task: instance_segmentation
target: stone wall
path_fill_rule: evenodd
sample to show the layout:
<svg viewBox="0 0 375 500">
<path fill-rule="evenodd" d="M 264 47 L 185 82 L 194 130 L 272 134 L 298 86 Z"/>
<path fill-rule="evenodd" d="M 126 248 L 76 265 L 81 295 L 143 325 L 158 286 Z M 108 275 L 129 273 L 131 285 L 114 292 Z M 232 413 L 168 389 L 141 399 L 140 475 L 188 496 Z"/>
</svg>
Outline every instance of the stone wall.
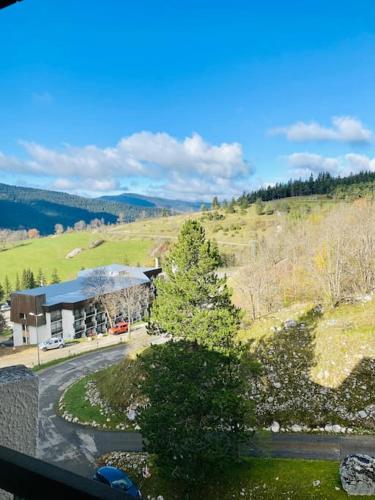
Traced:
<svg viewBox="0 0 375 500">
<path fill-rule="evenodd" d="M 0 445 L 16 450 L 28 455 L 35 456 L 36 452 L 38 425 L 38 377 L 30 370 L 22 365 L 18 365 L 0 369 Z M 0 490 L 0 500 L 12 498 L 14 496 Z"/>
</svg>

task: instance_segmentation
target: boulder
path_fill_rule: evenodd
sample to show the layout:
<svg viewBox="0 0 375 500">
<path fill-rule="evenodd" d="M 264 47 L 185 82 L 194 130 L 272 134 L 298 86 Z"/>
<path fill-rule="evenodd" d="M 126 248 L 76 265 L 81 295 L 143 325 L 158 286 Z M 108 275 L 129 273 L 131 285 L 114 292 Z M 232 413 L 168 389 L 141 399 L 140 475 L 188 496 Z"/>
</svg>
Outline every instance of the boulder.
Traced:
<svg viewBox="0 0 375 500">
<path fill-rule="evenodd" d="M 280 424 L 276 421 L 274 421 L 271 426 L 271 431 L 275 433 L 279 432 L 280 430 Z"/>
<path fill-rule="evenodd" d="M 66 255 L 66 259 L 70 259 L 75 257 L 81 253 L 82 252 L 82 248 L 76 248 L 72 250 Z"/>
<path fill-rule="evenodd" d="M 285 320 L 284 325 L 285 329 L 295 328 L 297 325 L 297 321 L 293 320 L 294 319 L 290 319 L 286 321 Z"/>
<path fill-rule="evenodd" d="M 292 432 L 302 432 L 302 428 L 301 425 L 295 424 L 291 427 Z"/>
<path fill-rule="evenodd" d="M 345 457 L 340 466 L 340 476 L 343 488 L 349 495 L 358 496 L 366 496 L 375 495 L 375 458 L 364 454 L 355 454 Z"/>
<path fill-rule="evenodd" d="M 104 240 L 102 239 L 97 239 L 99 240 L 95 240 L 90 243 L 88 247 L 89 249 L 93 249 L 103 244 L 104 242 Z"/>
</svg>

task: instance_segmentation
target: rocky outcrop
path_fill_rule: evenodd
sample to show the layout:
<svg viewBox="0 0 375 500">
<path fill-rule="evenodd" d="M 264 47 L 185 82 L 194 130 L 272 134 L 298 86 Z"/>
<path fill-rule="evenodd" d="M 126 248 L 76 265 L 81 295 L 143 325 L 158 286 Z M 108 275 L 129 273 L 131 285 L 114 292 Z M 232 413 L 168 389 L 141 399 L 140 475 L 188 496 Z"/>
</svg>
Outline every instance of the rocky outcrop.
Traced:
<svg viewBox="0 0 375 500">
<path fill-rule="evenodd" d="M 358 496 L 366 496 L 375 495 L 375 458 L 367 455 L 359 454 L 354 454 L 345 457 L 340 466 L 340 475 L 343 488 L 349 495 Z"/>
<path fill-rule="evenodd" d="M 82 248 L 75 248 L 66 255 L 66 259 L 70 259 L 75 257 L 81 253 L 82 252 Z"/>
<path fill-rule="evenodd" d="M 97 239 L 99 240 L 95 240 L 90 243 L 88 247 L 89 249 L 93 249 L 103 244 L 104 242 L 104 240 L 102 239 Z"/>
</svg>

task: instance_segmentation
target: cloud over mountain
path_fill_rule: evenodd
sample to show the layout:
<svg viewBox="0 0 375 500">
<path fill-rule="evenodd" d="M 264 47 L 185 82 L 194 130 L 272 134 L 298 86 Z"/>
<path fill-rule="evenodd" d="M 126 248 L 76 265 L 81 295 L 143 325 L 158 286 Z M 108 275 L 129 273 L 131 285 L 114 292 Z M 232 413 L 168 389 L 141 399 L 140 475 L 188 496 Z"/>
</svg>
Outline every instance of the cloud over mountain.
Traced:
<svg viewBox="0 0 375 500">
<path fill-rule="evenodd" d="M 142 179 L 153 191 L 163 195 L 183 196 L 187 199 L 205 196 L 238 194 L 241 190 L 240 183 L 252 173 L 252 169 L 244 157 L 242 147 L 239 143 L 223 143 L 216 145 L 209 144 L 197 133 L 180 140 L 166 133 L 156 133 L 144 131 L 122 138 L 115 146 L 101 148 L 92 144 L 79 148 L 67 144 L 60 149 L 52 149 L 33 142 L 20 142 L 27 155 L 26 159 L 7 156 L 0 152 L 0 172 L 17 172 L 50 178 L 50 186 L 71 191 L 86 189 L 97 192 L 118 189 L 121 184 Z"/>
</svg>

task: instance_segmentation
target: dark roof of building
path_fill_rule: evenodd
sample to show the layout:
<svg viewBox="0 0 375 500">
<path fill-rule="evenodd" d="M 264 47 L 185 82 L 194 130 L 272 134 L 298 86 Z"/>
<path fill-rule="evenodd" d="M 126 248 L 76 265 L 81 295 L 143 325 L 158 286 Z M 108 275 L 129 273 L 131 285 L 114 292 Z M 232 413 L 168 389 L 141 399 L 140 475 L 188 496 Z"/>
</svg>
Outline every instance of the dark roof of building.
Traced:
<svg viewBox="0 0 375 500">
<path fill-rule="evenodd" d="M 39 296 L 45 294 L 46 298 L 44 305 L 51 306 L 63 303 L 76 303 L 92 299 L 98 294 L 99 288 L 101 293 L 109 293 L 132 287 L 138 285 L 149 283 L 151 281 L 145 273 L 159 270 L 156 268 L 144 268 L 127 266 L 116 264 L 80 271 L 75 280 L 67 281 L 52 285 L 19 291 L 15 292 L 18 294 L 33 296 Z M 97 290 L 94 282 L 97 281 Z"/>
</svg>

